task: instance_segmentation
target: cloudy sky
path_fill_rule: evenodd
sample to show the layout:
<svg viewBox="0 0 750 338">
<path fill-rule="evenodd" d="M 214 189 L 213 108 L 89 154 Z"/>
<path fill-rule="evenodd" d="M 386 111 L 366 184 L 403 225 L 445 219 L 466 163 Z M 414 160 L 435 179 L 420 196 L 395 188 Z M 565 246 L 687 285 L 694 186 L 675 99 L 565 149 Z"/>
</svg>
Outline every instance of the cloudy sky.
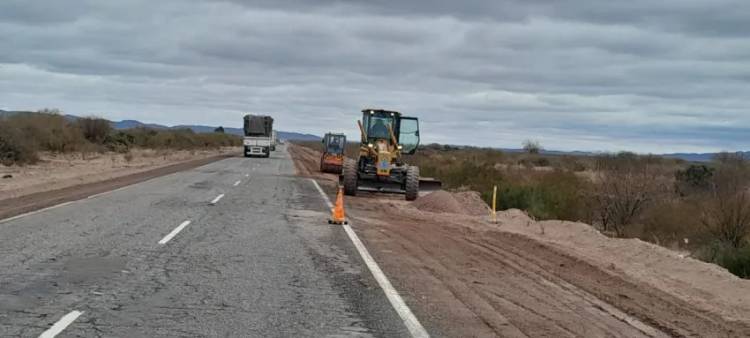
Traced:
<svg viewBox="0 0 750 338">
<path fill-rule="evenodd" d="M 244 112 L 266 112 L 275 115 L 278 129 L 319 134 L 332 130 L 357 135 L 355 120 L 363 107 L 389 108 L 420 117 L 423 141 L 518 148 L 524 139 L 538 139 L 549 150 L 629 150 L 651 152 L 750 150 L 750 0 L 661 0 L 602 1 L 590 0 L 415 0 L 304 0 L 213 1 L 205 0 L 49 1 L 1 0 L 0 7 L 0 109 L 61 108 L 65 113 L 168 124 L 198 124 L 239 126 Z"/>
</svg>

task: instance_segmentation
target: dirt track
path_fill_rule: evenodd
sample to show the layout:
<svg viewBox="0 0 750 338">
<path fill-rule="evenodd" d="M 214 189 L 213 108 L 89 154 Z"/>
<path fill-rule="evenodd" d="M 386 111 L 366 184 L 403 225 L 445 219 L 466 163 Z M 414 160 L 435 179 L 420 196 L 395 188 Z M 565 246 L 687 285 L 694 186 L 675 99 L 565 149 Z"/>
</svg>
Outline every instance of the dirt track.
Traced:
<svg viewBox="0 0 750 338">
<path fill-rule="evenodd" d="M 564 246 L 538 240 L 522 234 L 502 230 L 486 222 L 483 217 L 422 211 L 396 197 L 363 195 L 347 199 L 347 210 L 356 230 L 371 249 L 373 255 L 423 323 L 432 332 L 439 336 L 467 337 L 471 336 L 592 337 L 612 336 L 627 337 L 649 336 L 726 337 L 750 337 L 750 317 L 744 307 L 690 301 L 694 299 L 714 299 L 714 293 L 719 297 L 722 290 L 699 289 L 686 282 L 683 289 L 659 288 L 648 282 L 647 270 L 640 274 L 628 273 L 614 264 L 604 266 Z M 317 173 L 316 153 L 308 148 L 291 147 L 301 174 L 310 174 L 333 190 L 336 176 Z M 501 216 L 510 224 L 517 215 L 508 213 Z M 544 223 L 533 223 L 529 220 L 525 227 L 545 227 Z M 684 261 L 688 270 L 703 263 Z M 740 282 L 731 280 L 732 285 L 745 286 Z M 724 313 L 733 313 L 732 320 Z"/>
</svg>

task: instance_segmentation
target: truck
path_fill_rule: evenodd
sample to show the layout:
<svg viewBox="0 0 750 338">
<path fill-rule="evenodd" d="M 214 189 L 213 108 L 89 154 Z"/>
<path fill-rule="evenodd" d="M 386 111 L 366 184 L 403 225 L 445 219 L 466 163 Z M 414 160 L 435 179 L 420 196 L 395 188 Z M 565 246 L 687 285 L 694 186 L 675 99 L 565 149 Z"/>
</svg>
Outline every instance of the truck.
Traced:
<svg viewBox="0 0 750 338">
<path fill-rule="evenodd" d="M 257 156 L 264 157 L 269 157 L 273 143 L 273 119 L 271 116 L 263 115 L 257 115 L 249 114 L 244 117 L 244 140 L 243 138 L 244 154 L 245 157 Z"/>
</svg>

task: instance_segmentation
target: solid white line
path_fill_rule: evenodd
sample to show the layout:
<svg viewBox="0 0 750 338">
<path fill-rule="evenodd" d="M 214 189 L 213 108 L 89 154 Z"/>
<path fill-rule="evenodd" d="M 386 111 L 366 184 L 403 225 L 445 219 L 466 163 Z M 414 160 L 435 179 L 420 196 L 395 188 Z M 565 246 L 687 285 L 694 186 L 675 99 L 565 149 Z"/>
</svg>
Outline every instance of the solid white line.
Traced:
<svg viewBox="0 0 750 338">
<path fill-rule="evenodd" d="M 329 208 L 330 209 L 332 209 L 334 207 L 333 205 L 325 193 L 319 185 L 314 179 L 311 179 L 311 180 L 318 191 L 324 198 L 324 200 Z"/>
<path fill-rule="evenodd" d="M 236 181 L 233 185 L 234 187 L 238 186 L 241 182 L 242 181 Z"/>
<path fill-rule="evenodd" d="M 72 311 L 64 316 L 50 328 L 41 334 L 38 338 L 53 338 L 64 330 L 68 326 L 76 320 L 84 312 L 76 311 Z"/>
<path fill-rule="evenodd" d="M 113 190 L 107 191 L 89 196 L 88 195 L 87 199 L 90 199 L 98 197 L 105 195 L 123 190 L 124 190 L 131 187 L 136 184 L 130 184 L 132 185 L 127 185 Z"/>
<path fill-rule="evenodd" d="M 426 338 L 430 336 L 406 304 L 375 261 L 357 235 L 347 223 L 342 226 L 372 274 L 384 292 L 389 301 L 400 317 L 406 326 L 412 337 L 421 338 Z M 329 207 L 332 208 L 333 204 L 315 180 L 311 179 L 317 189 Z"/>
<path fill-rule="evenodd" d="M 71 204 L 76 201 L 70 201 L 66 202 L 55 205 L 41 209 L 14 216 L 4 219 L 0 220 L 0 223 L 3 223 L 21 218 L 27 216 L 35 214 L 54 209 L 65 206 Z"/>
<path fill-rule="evenodd" d="M 224 194 L 221 194 L 219 195 L 214 199 L 209 203 L 211 204 L 215 204 L 224 197 Z"/>
<path fill-rule="evenodd" d="M 158 242 L 160 244 L 165 244 L 171 240 L 174 237 L 188 225 L 192 222 L 188 220 L 182 223 L 171 232 Z"/>
</svg>

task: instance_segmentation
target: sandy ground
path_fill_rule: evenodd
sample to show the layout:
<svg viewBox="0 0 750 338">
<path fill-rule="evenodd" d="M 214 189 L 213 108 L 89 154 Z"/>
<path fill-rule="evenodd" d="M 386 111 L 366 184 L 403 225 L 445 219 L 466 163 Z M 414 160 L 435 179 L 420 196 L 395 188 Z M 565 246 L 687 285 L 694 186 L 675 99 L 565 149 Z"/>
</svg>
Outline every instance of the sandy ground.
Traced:
<svg viewBox="0 0 750 338">
<path fill-rule="evenodd" d="M 41 160 L 38 164 L 26 166 L 0 166 L 0 201 L 7 199 L 84 184 L 102 181 L 133 174 L 177 163 L 209 157 L 232 152 L 240 153 L 239 148 L 226 148 L 218 150 L 186 151 L 159 151 L 142 149 L 131 151 L 132 157 L 129 161 L 125 155 L 112 153 L 98 154 L 66 154 L 62 155 L 48 154 L 42 154 Z M 13 177 L 4 178 L 9 175 Z"/>
<path fill-rule="evenodd" d="M 587 224 L 557 221 L 536 222 L 517 209 L 498 213 L 498 224 L 493 224 L 474 197 L 440 192 L 425 196 L 410 204 L 398 197 L 363 193 L 346 199 L 347 211 L 355 229 L 371 249 L 373 255 L 426 327 L 440 336 L 463 337 L 505 336 L 518 337 L 642 337 L 676 336 L 697 337 L 748 337 L 750 333 L 750 282 L 736 277 L 719 267 L 682 256 L 676 252 L 634 239 L 614 239 L 603 236 Z M 314 176 L 332 192 L 337 178 L 333 175 L 316 173 L 316 153 L 308 148 L 292 147 L 300 174 Z"/>
</svg>

